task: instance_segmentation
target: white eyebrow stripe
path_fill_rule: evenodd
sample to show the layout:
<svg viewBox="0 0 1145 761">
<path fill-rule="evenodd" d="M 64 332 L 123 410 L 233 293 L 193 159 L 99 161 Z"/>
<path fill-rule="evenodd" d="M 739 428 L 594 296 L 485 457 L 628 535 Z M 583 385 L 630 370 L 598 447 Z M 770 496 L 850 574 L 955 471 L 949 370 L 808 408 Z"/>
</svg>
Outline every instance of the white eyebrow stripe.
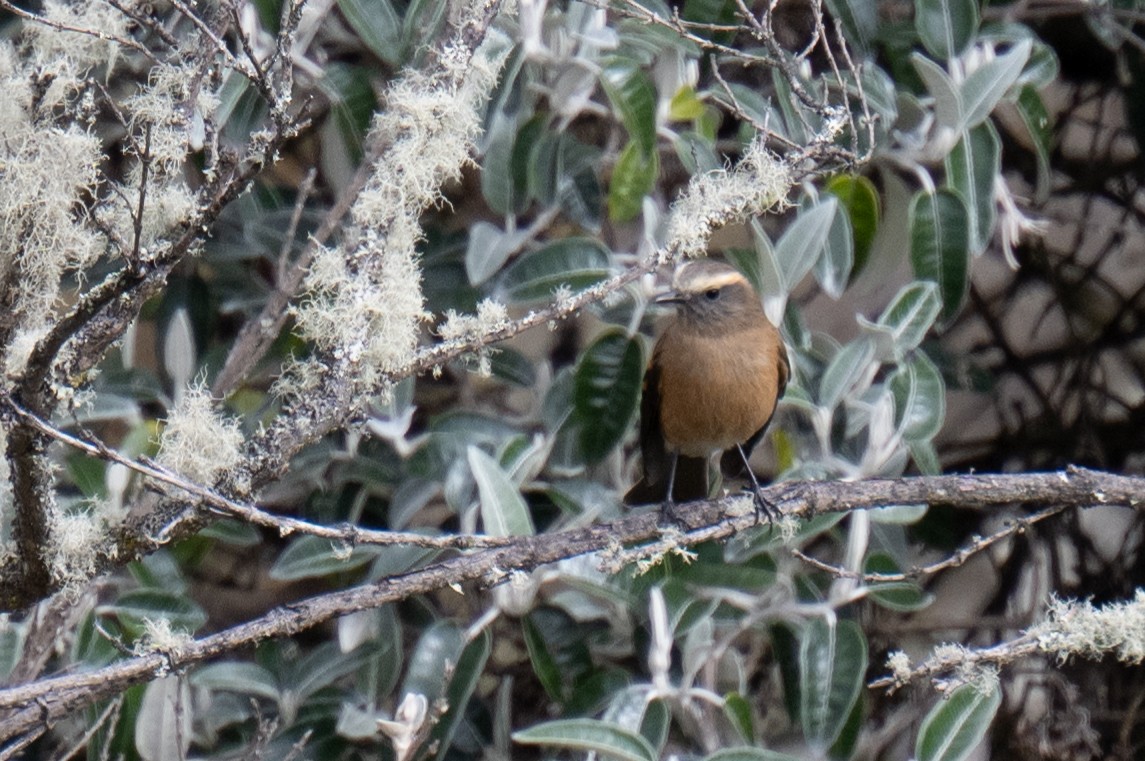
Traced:
<svg viewBox="0 0 1145 761">
<path fill-rule="evenodd" d="M 727 273 L 718 273 L 704 277 L 700 277 L 688 282 L 681 283 L 681 288 L 686 290 L 699 291 L 736 284 L 746 283 L 745 279 L 739 272 L 729 272 Z"/>
</svg>

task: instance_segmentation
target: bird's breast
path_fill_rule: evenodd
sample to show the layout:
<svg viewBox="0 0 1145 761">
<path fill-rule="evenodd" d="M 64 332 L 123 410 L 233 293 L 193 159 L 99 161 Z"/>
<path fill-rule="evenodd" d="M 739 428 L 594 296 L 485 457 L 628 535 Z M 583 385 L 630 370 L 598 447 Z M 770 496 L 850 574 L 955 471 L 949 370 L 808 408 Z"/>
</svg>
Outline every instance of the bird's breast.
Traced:
<svg viewBox="0 0 1145 761">
<path fill-rule="evenodd" d="M 769 420 L 776 406 L 779 383 L 779 361 L 780 341 L 776 329 L 769 324 L 714 336 L 694 333 L 676 323 L 664 332 L 655 349 L 653 361 L 660 366 L 660 423 L 667 448 L 687 456 L 703 457 L 745 442 Z"/>
</svg>

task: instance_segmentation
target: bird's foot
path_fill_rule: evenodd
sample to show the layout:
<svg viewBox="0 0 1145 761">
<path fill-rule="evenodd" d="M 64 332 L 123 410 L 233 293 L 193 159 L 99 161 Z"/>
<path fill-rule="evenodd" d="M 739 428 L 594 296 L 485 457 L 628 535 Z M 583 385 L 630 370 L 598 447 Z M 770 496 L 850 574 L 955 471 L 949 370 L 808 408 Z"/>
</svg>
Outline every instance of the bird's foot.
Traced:
<svg viewBox="0 0 1145 761">
<path fill-rule="evenodd" d="M 676 512 L 676 502 L 672 499 L 666 499 L 660 506 L 658 524 L 660 528 L 675 528 L 687 532 L 692 528 Z"/>
<path fill-rule="evenodd" d="M 762 519 L 765 518 L 769 527 L 773 526 L 775 519 L 779 517 L 780 513 L 778 507 L 773 503 L 763 496 L 761 487 L 756 483 L 751 489 L 753 496 L 753 500 L 755 511 L 755 522 L 757 526 L 761 523 Z"/>
</svg>

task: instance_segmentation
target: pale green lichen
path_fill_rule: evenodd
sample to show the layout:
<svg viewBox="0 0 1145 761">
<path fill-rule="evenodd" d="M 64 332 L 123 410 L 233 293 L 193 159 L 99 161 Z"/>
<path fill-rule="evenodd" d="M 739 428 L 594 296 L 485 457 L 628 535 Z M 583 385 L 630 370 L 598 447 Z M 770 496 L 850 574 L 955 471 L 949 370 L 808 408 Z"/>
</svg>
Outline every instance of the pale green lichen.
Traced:
<svg viewBox="0 0 1145 761">
<path fill-rule="evenodd" d="M 241 461 L 243 437 L 237 421 L 222 416 L 215 411 L 213 398 L 202 384 L 192 384 L 169 412 L 159 443 L 160 449 L 156 459 L 160 464 L 187 479 L 210 486 L 220 474 L 233 468 Z"/>
<path fill-rule="evenodd" d="M 81 270 L 93 263 L 103 250 L 102 237 L 88 226 L 80 205 L 81 199 L 93 193 L 98 181 L 98 168 L 102 158 L 100 138 L 76 127 L 45 129 L 32 128 L 30 121 L 21 126 L 16 119 L 0 118 L 0 122 L 13 128 L 0 136 L 0 164 L 4 171 L 4 181 L 0 183 L 0 280 L 15 277 L 21 281 L 12 309 L 24 331 L 40 332 L 57 299 L 61 279 L 66 272 Z M 4 370 L 13 374 L 22 368 L 28 351 L 16 351 L 5 356 Z"/>
<path fill-rule="evenodd" d="M 128 36 L 129 17 L 106 2 L 98 0 L 80 0 L 73 2 L 46 1 L 41 14 L 48 20 L 77 31 L 71 31 L 35 23 L 25 24 L 23 37 L 29 48 L 28 60 L 31 71 L 40 82 L 48 85 L 41 99 L 42 105 L 49 108 L 59 105 L 82 87 L 82 78 L 89 70 L 102 65 L 110 72 L 116 63 L 120 46 L 115 38 L 123 39 Z"/>
<path fill-rule="evenodd" d="M 485 299 L 479 302 L 476 315 L 459 314 L 453 310 L 447 310 L 445 319 L 438 329 L 439 335 L 446 340 L 471 340 L 504 328 L 509 324 L 507 306 L 492 299 Z"/>
<path fill-rule="evenodd" d="M 375 118 L 368 141 L 387 148 L 349 212 L 353 223 L 340 246 L 318 250 L 306 281 L 303 301 L 294 311 L 298 331 L 353 373 L 355 381 L 369 387 L 386 383 L 385 375 L 400 369 L 414 359 L 422 324 L 427 321 L 416 245 L 421 237 L 419 218 L 424 209 L 441 201 L 441 185 L 460 176 L 461 169 L 470 162 L 475 140 L 480 133 L 480 110 L 495 82 L 500 62 L 447 49 L 439 59 L 442 69 L 435 77 L 411 70 L 391 86 L 385 97 L 385 107 Z M 281 388 L 295 394 L 294 384 L 287 382 Z M 465 12 L 476 13 L 477 4 Z M 285 374 L 295 376 L 293 367 Z M 467 329 L 457 322 L 457 330 Z"/>
<path fill-rule="evenodd" d="M 64 512 L 53 506 L 50 511 L 52 516 L 51 539 L 52 552 L 50 566 L 53 580 L 61 586 L 84 582 L 92 577 L 97 571 L 97 558 L 95 550 L 106 533 L 104 521 L 93 511 Z"/>
<path fill-rule="evenodd" d="M 779 158 L 766 149 L 762 138 L 758 138 L 748 146 L 739 162 L 731 170 L 719 169 L 695 176 L 672 207 L 667 227 L 667 249 L 685 257 L 696 257 L 705 255 L 711 234 L 727 224 L 741 222 L 783 203 L 791 184 L 790 168 Z"/>
<path fill-rule="evenodd" d="M 1090 658 L 1099 658 L 1111 653 L 1125 663 L 1136 665 L 1145 661 L 1145 589 L 1137 589 L 1132 600 L 1112 602 L 1098 607 L 1087 601 L 1071 601 L 1056 599 L 1052 602 L 1045 621 L 1030 630 L 1042 650 L 1063 660 L 1075 655 Z"/>
<path fill-rule="evenodd" d="M 134 655 L 142 656 L 152 653 L 162 653 L 170 655 L 177 655 L 184 651 L 193 641 L 193 636 L 185 631 L 174 629 L 169 619 L 163 618 L 151 619 L 143 619 L 143 634 L 133 647 Z"/>
</svg>

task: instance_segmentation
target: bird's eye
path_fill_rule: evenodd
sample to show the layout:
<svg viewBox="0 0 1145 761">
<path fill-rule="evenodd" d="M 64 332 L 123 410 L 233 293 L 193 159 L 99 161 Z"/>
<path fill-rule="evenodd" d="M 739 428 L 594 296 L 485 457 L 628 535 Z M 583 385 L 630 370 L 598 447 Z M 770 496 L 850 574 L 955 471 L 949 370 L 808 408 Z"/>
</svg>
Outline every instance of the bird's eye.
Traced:
<svg viewBox="0 0 1145 761">
<path fill-rule="evenodd" d="M 712 288 L 705 291 L 705 297 L 709 300 L 715 300 L 719 297 L 720 293 L 720 289 L 716 288 Z"/>
</svg>

